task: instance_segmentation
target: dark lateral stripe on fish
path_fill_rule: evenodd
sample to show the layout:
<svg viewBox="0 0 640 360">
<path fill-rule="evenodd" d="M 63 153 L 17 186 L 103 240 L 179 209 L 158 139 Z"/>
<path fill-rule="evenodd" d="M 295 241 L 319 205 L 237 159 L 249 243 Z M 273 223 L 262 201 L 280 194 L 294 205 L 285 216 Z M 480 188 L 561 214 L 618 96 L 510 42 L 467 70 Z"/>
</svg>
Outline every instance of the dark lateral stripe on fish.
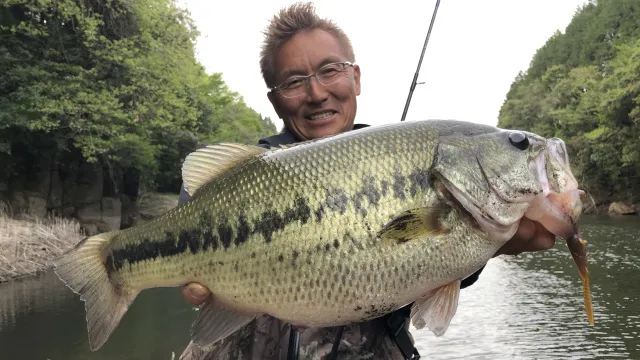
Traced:
<svg viewBox="0 0 640 360">
<path fill-rule="evenodd" d="M 263 235 L 265 242 L 270 243 L 272 239 L 272 234 L 277 231 L 282 230 L 290 223 L 299 220 L 303 225 L 307 222 L 311 216 L 311 209 L 306 199 L 302 197 L 297 197 L 293 207 L 286 209 L 283 215 L 274 210 L 267 211 L 263 213 L 261 219 L 254 227 L 252 233 L 260 232 Z"/>
<path fill-rule="evenodd" d="M 206 212 L 201 215 L 199 227 L 181 231 L 177 236 L 171 232 L 166 232 L 164 240 L 160 241 L 153 241 L 146 239 L 137 244 L 128 244 L 123 248 L 114 250 L 107 256 L 106 265 L 109 275 L 112 271 L 121 269 L 126 261 L 131 265 L 141 261 L 155 259 L 159 256 L 164 257 L 182 254 L 188 250 L 195 254 L 200 251 L 207 251 L 210 247 L 214 252 L 220 247 L 229 248 L 233 242 L 237 246 L 246 242 L 251 234 L 261 233 L 268 244 L 271 240 L 273 233 L 283 229 L 292 222 L 299 221 L 303 224 L 311 218 L 311 210 L 306 199 L 299 197 L 295 201 L 294 206 L 286 210 L 282 216 L 275 209 L 264 212 L 259 220 L 251 227 L 245 214 L 241 214 L 237 219 L 235 230 L 227 219 L 221 219 L 216 229 L 212 229 L 213 217 Z"/>
<path fill-rule="evenodd" d="M 367 209 L 362 206 L 362 201 L 365 197 L 367 199 L 370 205 L 375 206 L 378 204 L 382 196 L 380 191 L 377 187 L 377 183 L 375 177 L 368 175 L 363 178 L 363 186 L 360 190 L 355 193 L 352 199 L 356 211 L 361 213 L 363 217 L 366 217 L 368 212 Z"/>
<path fill-rule="evenodd" d="M 408 177 L 410 181 L 411 185 L 410 190 L 409 190 L 412 197 L 415 196 L 418 190 L 424 191 L 431 187 L 431 175 L 428 170 L 424 169 L 418 169 L 411 173 Z"/>
<path fill-rule="evenodd" d="M 393 192 L 393 196 L 397 199 L 404 200 L 406 199 L 405 190 L 406 183 L 406 179 L 398 170 L 394 175 Z"/>
<path fill-rule="evenodd" d="M 245 214 L 240 214 L 235 223 L 235 227 L 225 218 L 215 221 L 209 212 L 203 212 L 200 217 L 198 227 L 181 231 L 177 235 L 166 231 L 164 241 L 154 241 L 146 239 L 136 245 L 128 244 L 123 248 L 114 250 L 107 256 L 106 263 L 108 273 L 121 269 L 126 261 L 132 265 L 138 262 L 155 259 L 159 256 L 164 257 L 182 254 L 188 250 L 195 254 L 200 251 L 217 250 L 221 247 L 228 248 L 233 244 L 239 246 L 246 242 L 251 235 L 260 233 L 266 243 L 271 243 L 274 232 L 283 230 L 288 224 L 299 221 L 303 224 L 308 222 L 313 213 L 316 217 L 316 221 L 321 221 L 327 209 L 344 215 L 350 202 L 353 202 L 354 208 L 364 216 L 367 216 L 367 208 L 363 207 L 362 202 L 366 198 L 370 206 L 376 206 L 384 195 L 388 194 L 389 183 L 383 180 L 378 188 L 376 177 L 366 176 L 363 182 L 362 188 L 350 198 L 344 189 L 335 189 L 327 190 L 327 196 L 324 202 L 316 209 L 312 210 L 307 199 L 301 196 L 297 197 L 292 206 L 281 213 L 273 209 L 263 212 L 258 220 L 251 224 Z M 417 193 L 418 189 L 425 191 L 430 185 L 428 170 L 419 169 L 406 176 L 402 176 L 399 171 L 394 175 L 393 196 L 400 199 L 405 199 L 407 189 L 412 197 Z M 410 188 L 406 189 L 406 182 L 410 182 Z M 214 230 L 212 226 L 217 222 L 218 226 Z"/>
<path fill-rule="evenodd" d="M 171 232 L 166 232 L 164 241 L 153 241 L 146 239 L 140 243 L 132 246 L 128 244 L 125 248 L 114 250 L 108 255 L 105 264 L 108 274 L 110 274 L 115 270 L 121 269 L 126 259 L 131 264 L 155 258 L 159 256 L 165 257 L 180 254 L 184 252 L 188 249 L 194 254 L 199 250 L 200 244 L 198 237 L 197 230 L 185 230 L 180 233 L 176 242 L 176 235 Z"/>
</svg>

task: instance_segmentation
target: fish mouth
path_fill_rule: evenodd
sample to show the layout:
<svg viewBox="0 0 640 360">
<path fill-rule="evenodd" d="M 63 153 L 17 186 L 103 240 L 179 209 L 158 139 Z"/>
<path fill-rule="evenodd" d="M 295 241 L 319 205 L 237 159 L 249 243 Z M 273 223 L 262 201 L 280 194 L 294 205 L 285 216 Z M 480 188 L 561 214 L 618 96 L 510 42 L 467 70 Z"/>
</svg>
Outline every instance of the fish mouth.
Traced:
<svg viewBox="0 0 640 360">
<path fill-rule="evenodd" d="M 548 141 L 549 151 L 538 156 L 532 164 L 531 171 L 537 174 L 541 187 L 541 192 L 532 199 L 524 217 L 539 223 L 551 233 L 566 240 L 579 236 L 578 226 L 577 224 L 582 212 L 582 201 L 586 193 L 578 188 L 578 184 L 571 172 L 563 143 L 553 139 Z M 547 171 L 550 160 L 563 170 L 554 174 Z"/>
<path fill-rule="evenodd" d="M 551 233 L 566 240 L 580 235 L 577 223 L 581 213 L 582 203 L 582 199 L 584 196 L 584 191 L 578 189 L 574 189 L 561 193 L 552 193 L 545 196 L 537 196 L 531 203 L 528 210 L 525 212 L 524 217 L 538 223 Z"/>
</svg>

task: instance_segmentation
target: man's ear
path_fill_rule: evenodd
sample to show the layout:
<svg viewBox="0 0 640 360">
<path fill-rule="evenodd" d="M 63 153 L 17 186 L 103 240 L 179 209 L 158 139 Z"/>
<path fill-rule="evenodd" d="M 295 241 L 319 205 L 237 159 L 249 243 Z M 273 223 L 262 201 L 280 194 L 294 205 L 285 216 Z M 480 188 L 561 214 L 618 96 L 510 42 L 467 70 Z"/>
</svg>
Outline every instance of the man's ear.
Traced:
<svg viewBox="0 0 640 360">
<path fill-rule="evenodd" d="M 272 91 L 268 91 L 270 92 L 267 92 L 267 96 L 279 118 L 282 119 L 281 110 L 279 100 L 280 100 L 278 96 Z"/>
<path fill-rule="evenodd" d="M 354 71 L 355 91 L 357 96 L 359 96 L 361 91 L 360 83 L 360 79 L 361 73 L 360 68 L 358 65 L 354 65 L 353 69 Z"/>
</svg>

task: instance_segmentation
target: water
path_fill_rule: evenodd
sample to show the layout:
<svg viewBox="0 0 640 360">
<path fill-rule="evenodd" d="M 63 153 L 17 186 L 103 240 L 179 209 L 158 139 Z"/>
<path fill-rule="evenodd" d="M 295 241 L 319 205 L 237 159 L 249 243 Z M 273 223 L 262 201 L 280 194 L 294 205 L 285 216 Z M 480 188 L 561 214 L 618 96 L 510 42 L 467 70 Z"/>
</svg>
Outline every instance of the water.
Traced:
<svg viewBox="0 0 640 360">
<path fill-rule="evenodd" d="M 565 244 L 560 242 L 548 252 L 522 255 L 518 257 L 501 257 L 491 260 L 476 283 L 462 292 L 458 311 L 445 335 L 437 338 L 427 330 L 412 330 L 418 348 L 424 359 L 640 359 L 640 217 L 612 218 L 585 217 L 582 227 L 590 252 L 590 267 L 596 324 L 592 327 L 588 324 L 584 310 L 580 278 Z M 51 360 L 171 359 L 172 351 L 178 357 L 188 342 L 188 331 L 195 314 L 182 298 L 178 288 L 149 290 L 141 293 L 105 346 L 98 352 L 91 352 L 88 347 L 83 303 L 50 273 L 37 278 L 0 285 L 0 359 Z"/>
</svg>

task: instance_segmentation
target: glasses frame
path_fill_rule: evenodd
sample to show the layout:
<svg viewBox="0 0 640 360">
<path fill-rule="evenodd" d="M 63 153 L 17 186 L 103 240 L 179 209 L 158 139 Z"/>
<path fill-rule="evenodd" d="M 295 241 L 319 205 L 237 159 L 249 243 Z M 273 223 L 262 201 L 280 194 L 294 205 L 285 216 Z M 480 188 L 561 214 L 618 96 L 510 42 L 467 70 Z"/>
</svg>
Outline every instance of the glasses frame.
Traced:
<svg viewBox="0 0 640 360">
<path fill-rule="evenodd" d="M 339 62 L 332 62 L 324 65 L 318 69 L 314 73 L 307 75 L 300 75 L 292 76 L 283 81 L 277 86 L 271 87 L 270 90 L 276 92 L 285 98 L 295 98 L 300 96 L 304 94 L 309 85 L 311 78 L 315 78 L 318 83 L 324 86 L 329 86 L 334 84 L 335 82 L 328 85 L 323 84 L 317 76 L 318 72 L 328 66 L 333 65 L 340 64 L 345 65 L 345 68 L 339 72 L 346 72 L 348 67 L 352 68 L 357 64 L 347 61 L 341 61 Z M 285 95 L 285 91 L 281 90 L 281 85 L 292 78 L 297 79 L 303 80 L 304 91 L 297 95 L 289 96 Z"/>
</svg>

